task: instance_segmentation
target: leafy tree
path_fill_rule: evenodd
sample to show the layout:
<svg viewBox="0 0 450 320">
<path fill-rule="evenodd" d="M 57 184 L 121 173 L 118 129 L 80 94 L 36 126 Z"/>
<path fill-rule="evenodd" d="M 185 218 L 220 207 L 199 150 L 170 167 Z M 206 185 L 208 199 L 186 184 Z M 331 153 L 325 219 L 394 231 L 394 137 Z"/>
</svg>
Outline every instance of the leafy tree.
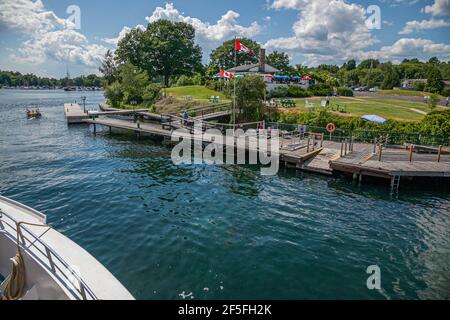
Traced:
<svg viewBox="0 0 450 320">
<path fill-rule="evenodd" d="M 350 71 L 356 69 L 356 63 L 355 59 L 352 59 L 348 61 L 342 66 L 342 69 L 344 69 L 348 71 Z"/>
<path fill-rule="evenodd" d="M 149 107 L 160 97 L 160 92 L 162 88 L 163 87 L 159 84 L 151 83 L 145 87 L 143 94 L 143 101 L 146 106 Z"/>
<path fill-rule="evenodd" d="M 228 82 L 226 90 L 228 96 L 233 96 L 233 89 L 234 81 L 236 81 L 236 101 L 237 107 L 241 110 L 240 121 L 257 121 L 262 119 L 263 115 L 263 104 L 266 88 L 266 84 L 260 75 L 250 75 L 244 77 L 236 78 Z"/>
<path fill-rule="evenodd" d="M 116 64 L 114 59 L 114 55 L 111 50 L 108 50 L 103 61 L 102 60 L 102 64 L 99 68 L 99 71 L 102 73 L 104 78 L 106 82 L 106 84 L 109 84 L 115 81 L 116 79 L 115 75 L 117 71 Z"/>
<path fill-rule="evenodd" d="M 202 69 L 201 60 L 202 56 L 201 49 L 198 45 L 195 45 L 195 29 L 189 24 L 182 22 L 173 22 L 166 20 L 159 20 L 148 25 L 145 31 L 138 28 L 134 29 L 123 38 L 119 43 L 116 52 L 117 60 L 122 63 L 130 63 L 147 72 L 148 76 L 159 76 L 163 77 L 165 86 L 169 86 L 169 81 L 171 77 L 183 75 L 191 75 Z"/>
<path fill-rule="evenodd" d="M 432 93 L 436 93 L 438 94 L 443 90 L 444 86 L 441 73 L 437 67 L 432 67 L 434 68 L 431 68 L 428 74 L 426 88 L 425 86 L 425 90 Z"/>
<path fill-rule="evenodd" d="M 119 64 L 130 63 L 141 68 L 142 69 L 148 71 L 150 76 L 152 69 L 148 61 L 148 52 L 144 46 L 145 31 L 139 28 L 135 28 L 126 34 L 124 38 L 119 41 L 117 48 L 115 52 L 115 59 Z"/>
<path fill-rule="evenodd" d="M 211 61 L 210 65 L 217 66 L 217 71 L 221 67 L 227 70 L 233 68 L 235 65 L 235 40 L 233 39 L 225 42 L 220 46 L 213 51 L 210 56 Z M 256 64 L 259 59 L 259 55 L 260 45 L 254 41 L 250 39 L 246 38 L 241 38 L 240 42 L 255 52 L 255 55 L 251 55 L 243 52 L 237 52 L 237 65 Z"/>
<path fill-rule="evenodd" d="M 400 84 L 400 79 L 398 74 L 395 69 L 391 67 L 391 68 L 388 69 L 385 74 L 383 80 L 381 84 L 381 88 L 384 89 L 392 89 Z"/>
<path fill-rule="evenodd" d="M 380 63 L 379 60 L 375 59 L 367 59 L 367 60 L 360 61 L 362 62 L 358 65 L 359 70 L 360 69 L 366 69 L 373 68 L 377 68 Z"/>
<path fill-rule="evenodd" d="M 152 66 L 153 71 L 156 75 L 160 75 L 164 77 L 164 84 L 168 87 L 170 76 L 191 75 L 198 71 L 201 71 L 202 67 L 201 61 L 202 57 L 201 48 L 195 44 L 195 29 L 189 24 L 182 22 L 173 22 L 166 20 L 159 20 L 149 25 L 145 35 L 144 46 L 148 52 L 148 59 L 147 63 Z"/>
<path fill-rule="evenodd" d="M 194 84 L 194 83 L 192 78 L 185 75 L 183 75 L 179 77 L 176 84 L 178 85 L 176 86 L 189 86 Z"/>
<path fill-rule="evenodd" d="M 436 94 L 431 94 L 428 100 L 428 106 L 430 110 L 434 110 L 436 108 L 437 104 L 440 100 L 438 95 Z"/>
<path fill-rule="evenodd" d="M 428 63 L 436 66 L 437 65 L 441 64 L 440 63 L 439 59 L 437 57 L 433 57 L 429 59 Z"/>
<path fill-rule="evenodd" d="M 274 51 L 268 55 L 266 60 L 267 64 L 268 64 L 278 69 L 282 72 L 287 73 L 291 72 L 292 69 L 289 64 L 289 57 L 286 53 L 282 52 Z"/>
<path fill-rule="evenodd" d="M 124 93 L 121 84 L 117 81 L 116 81 L 105 88 L 105 96 L 114 107 L 120 107 L 122 101 L 124 97 Z"/>
<path fill-rule="evenodd" d="M 139 68 L 130 63 L 126 63 L 119 67 L 119 73 L 122 87 L 124 94 L 124 102 L 129 103 L 132 101 L 136 101 L 138 104 L 142 102 L 143 98 L 144 90 L 149 83 L 148 77 L 145 71 L 140 70 Z"/>
</svg>

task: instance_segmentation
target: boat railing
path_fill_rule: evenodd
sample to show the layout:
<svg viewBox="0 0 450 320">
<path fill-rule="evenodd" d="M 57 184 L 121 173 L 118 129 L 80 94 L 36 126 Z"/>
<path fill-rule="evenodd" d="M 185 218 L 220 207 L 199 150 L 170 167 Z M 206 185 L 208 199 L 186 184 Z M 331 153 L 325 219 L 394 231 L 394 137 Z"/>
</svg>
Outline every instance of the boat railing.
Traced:
<svg viewBox="0 0 450 320">
<path fill-rule="evenodd" d="M 20 247 L 36 260 L 63 285 L 75 300 L 97 300 L 97 298 L 93 292 L 81 278 L 75 269 L 72 267 L 51 248 L 46 244 L 42 240 L 26 227 L 21 224 L 20 229 L 22 231 L 20 235 Z M 17 221 L 5 212 L 0 209 L 0 221 L 2 222 L 15 232 L 17 232 Z M 2 223 L 0 223 L 0 231 L 5 229 Z M 32 247 L 36 250 L 31 250 Z"/>
</svg>

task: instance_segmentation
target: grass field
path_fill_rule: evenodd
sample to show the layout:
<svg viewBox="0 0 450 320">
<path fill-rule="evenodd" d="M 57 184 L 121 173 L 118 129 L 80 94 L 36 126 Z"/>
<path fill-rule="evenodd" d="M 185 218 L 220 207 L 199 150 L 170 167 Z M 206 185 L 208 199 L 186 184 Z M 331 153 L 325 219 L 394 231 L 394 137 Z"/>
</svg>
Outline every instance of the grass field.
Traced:
<svg viewBox="0 0 450 320">
<path fill-rule="evenodd" d="M 421 102 L 379 98 L 367 97 L 354 97 L 352 98 L 341 97 L 332 99 L 332 106 L 337 104 L 345 106 L 346 113 L 338 112 L 334 113 L 344 116 L 361 116 L 370 114 L 374 114 L 384 118 L 403 121 L 416 121 L 422 119 L 430 110 L 425 104 Z M 305 101 L 314 104 L 314 107 L 319 108 L 322 98 L 318 97 L 312 97 L 314 98 L 298 99 L 294 99 L 297 103 L 297 109 L 305 110 Z M 439 106 L 437 109 L 441 109 Z"/>
<path fill-rule="evenodd" d="M 374 92 L 378 94 L 389 95 L 407 96 L 414 97 L 418 97 L 422 98 L 425 96 L 429 96 L 433 93 L 419 91 L 405 90 L 381 90 L 381 91 Z"/>
<path fill-rule="evenodd" d="M 212 96 L 219 96 L 221 100 L 226 102 L 229 101 L 223 94 L 207 88 L 203 86 L 184 86 L 182 87 L 173 87 L 165 89 L 167 95 L 172 95 L 178 98 L 189 96 L 197 100 L 208 100 Z"/>
</svg>

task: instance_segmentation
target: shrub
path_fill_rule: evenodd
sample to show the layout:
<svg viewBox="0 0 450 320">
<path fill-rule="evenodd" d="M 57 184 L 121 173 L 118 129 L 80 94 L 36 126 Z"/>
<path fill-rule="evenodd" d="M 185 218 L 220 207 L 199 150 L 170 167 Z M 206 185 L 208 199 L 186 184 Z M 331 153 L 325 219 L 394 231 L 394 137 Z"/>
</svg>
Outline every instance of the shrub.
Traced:
<svg viewBox="0 0 450 320">
<path fill-rule="evenodd" d="M 280 86 L 282 87 L 277 87 L 272 90 L 269 94 L 269 98 L 283 98 L 288 96 L 288 87 L 284 86 Z"/>
<path fill-rule="evenodd" d="M 150 107 L 160 96 L 160 92 L 162 88 L 163 87 L 159 84 L 151 83 L 144 89 L 143 98 L 144 104 L 148 107 Z"/>
<path fill-rule="evenodd" d="M 353 91 L 350 88 L 346 87 L 339 87 L 337 90 L 337 94 L 340 96 L 353 97 L 354 95 Z"/>
<path fill-rule="evenodd" d="M 309 90 L 310 94 L 316 96 L 329 96 L 333 95 L 333 90 L 331 87 L 321 84 L 314 84 Z"/>
<path fill-rule="evenodd" d="M 310 97 L 310 94 L 304 89 L 298 86 L 289 86 L 288 91 L 288 95 L 289 97 L 298 98 Z"/>
<path fill-rule="evenodd" d="M 447 88 L 442 91 L 442 96 L 446 97 L 450 97 L 450 88 Z"/>
<path fill-rule="evenodd" d="M 118 81 L 116 81 L 110 85 L 105 88 L 105 96 L 109 101 L 112 105 L 114 107 L 120 107 L 120 105 L 124 97 L 124 92 L 121 85 Z"/>
<path fill-rule="evenodd" d="M 437 94 L 431 94 L 431 95 L 428 100 L 428 106 L 430 109 L 431 110 L 435 109 L 437 104 L 440 100 Z"/>
<path fill-rule="evenodd" d="M 178 85 L 176 86 L 187 86 L 194 85 L 194 82 L 192 78 L 185 75 L 183 75 L 179 77 L 176 84 Z"/>
<path fill-rule="evenodd" d="M 418 91 L 424 91 L 425 87 L 425 83 L 422 81 L 415 81 L 414 83 L 413 81 L 412 87 L 413 85 L 413 90 Z"/>
</svg>

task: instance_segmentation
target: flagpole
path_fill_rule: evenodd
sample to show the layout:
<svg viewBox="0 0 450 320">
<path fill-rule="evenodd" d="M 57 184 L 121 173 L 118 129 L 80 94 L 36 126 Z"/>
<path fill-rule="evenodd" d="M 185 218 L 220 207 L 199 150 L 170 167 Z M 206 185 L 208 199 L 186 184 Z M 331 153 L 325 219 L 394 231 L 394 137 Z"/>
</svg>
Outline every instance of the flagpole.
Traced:
<svg viewBox="0 0 450 320">
<path fill-rule="evenodd" d="M 233 130 L 235 130 L 236 114 L 235 116 L 236 102 L 236 78 L 235 76 L 233 81 L 234 87 L 234 92 L 233 97 L 234 97 L 232 114 L 233 128 Z M 237 37 L 235 37 L 234 52 L 235 71 L 235 75 L 236 74 L 237 62 L 237 48 L 236 50 L 237 42 Z"/>
</svg>

